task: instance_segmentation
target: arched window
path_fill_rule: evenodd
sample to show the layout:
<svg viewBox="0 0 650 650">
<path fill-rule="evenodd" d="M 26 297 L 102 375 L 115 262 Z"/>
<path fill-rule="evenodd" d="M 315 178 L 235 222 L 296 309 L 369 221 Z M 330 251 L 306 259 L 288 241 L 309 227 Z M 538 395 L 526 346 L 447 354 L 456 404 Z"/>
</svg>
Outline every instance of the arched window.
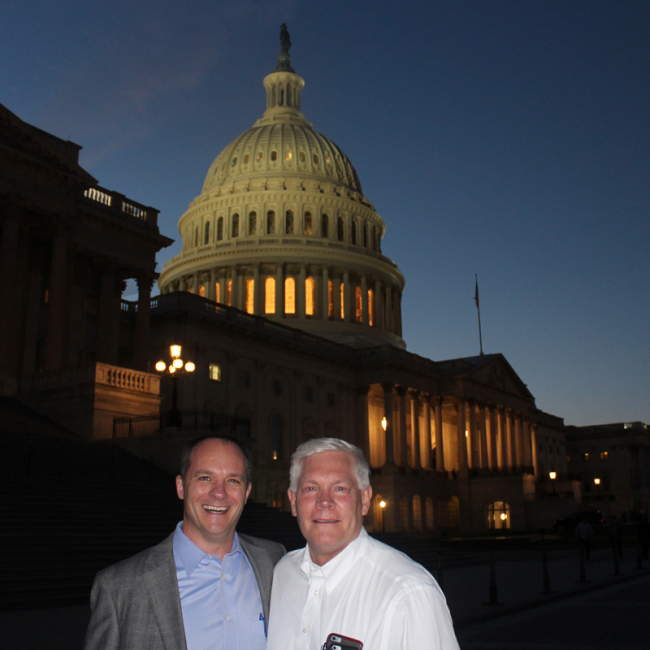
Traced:
<svg viewBox="0 0 650 650">
<path fill-rule="evenodd" d="M 315 282 L 313 277 L 308 277 L 305 281 L 305 311 L 306 315 L 310 316 L 314 316 L 315 304 Z"/>
<path fill-rule="evenodd" d="M 356 318 L 356 322 L 361 323 L 362 321 L 362 294 L 361 289 L 358 285 L 355 289 L 355 300 L 356 312 L 355 314 Z"/>
<path fill-rule="evenodd" d="M 357 230 L 356 221 L 352 219 L 351 228 L 351 243 L 354 245 L 358 244 L 357 243 Z"/>
<path fill-rule="evenodd" d="M 257 216 L 255 211 L 253 211 L 249 213 L 248 227 L 248 234 L 251 235 L 255 235 L 256 233 L 256 226 L 257 228 L 256 220 L 256 216 Z"/>
<path fill-rule="evenodd" d="M 204 244 L 208 244 L 209 243 L 210 229 L 210 222 L 206 220 L 204 231 Z"/>
<path fill-rule="evenodd" d="M 232 230 L 231 237 L 236 238 L 234 237 L 238 237 L 239 233 L 239 216 L 236 212 L 232 217 Z"/>
<path fill-rule="evenodd" d="M 287 209 L 285 216 L 285 234 L 294 234 L 294 216 L 293 211 Z"/>
<path fill-rule="evenodd" d="M 328 280 L 328 318 L 333 318 L 334 307 L 333 304 L 333 284 L 332 280 Z"/>
<path fill-rule="evenodd" d="M 345 287 L 343 282 L 341 282 L 340 289 L 340 303 L 341 305 L 340 316 L 342 320 L 345 320 Z"/>
<path fill-rule="evenodd" d="M 496 501 L 489 504 L 487 509 L 488 525 L 488 530 L 508 529 L 511 527 L 510 520 L 510 511 L 509 504 L 501 501 Z"/>
<path fill-rule="evenodd" d="M 201 297 L 205 297 L 205 287 L 200 285 L 198 295 Z"/>
<path fill-rule="evenodd" d="M 372 326 L 374 325 L 373 312 L 374 314 L 374 294 L 372 289 L 368 289 L 367 293 L 368 295 L 368 313 L 369 325 Z"/>
<path fill-rule="evenodd" d="M 295 314 L 296 310 L 295 279 L 291 277 L 285 278 L 285 314 Z"/>
<path fill-rule="evenodd" d="M 343 219 L 342 217 L 338 217 L 337 222 L 337 237 L 338 241 L 343 241 L 344 239 L 344 228 Z"/>
<path fill-rule="evenodd" d="M 219 217 L 217 223 L 217 240 L 220 241 L 223 239 L 223 217 Z"/>
<path fill-rule="evenodd" d="M 306 236 L 312 236 L 312 217 L 311 212 L 307 211 L 304 215 L 303 234 Z"/>
<path fill-rule="evenodd" d="M 277 159 L 277 151 L 272 151 L 270 157 L 272 161 L 276 161 Z"/>
<path fill-rule="evenodd" d="M 271 210 L 267 212 L 267 216 L 266 233 L 269 234 L 275 234 L 275 212 Z"/>
<path fill-rule="evenodd" d="M 279 104 L 281 107 L 284 103 L 284 90 L 282 87 L 280 90 L 280 95 Z"/>
<path fill-rule="evenodd" d="M 282 417 L 277 413 L 272 416 L 271 423 L 272 460 L 281 460 L 283 457 L 283 424 Z"/>
<path fill-rule="evenodd" d="M 321 220 L 321 236 L 325 238 L 329 237 L 329 218 L 327 214 L 323 214 Z"/>
<path fill-rule="evenodd" d="M 195 229 L 194 236 L 194 247 L 197 247 L 198 245 L 199 232 L 198 225 Z"/>
<path fill-rule="evenodd" d="M 247 278 L 245 282 L 245 306 L 247 313 L 252 314 L 255 312 L 254 306 L 254 296 L 255 282 L 253 278 Z"/>
<path fill-rule="evenodd" d="M 275 314 L 275 303 L 276 299 L 275 290 L 275 279 L 271 277 L 267 277 L 265 281 L 265 314 Z"/>
<path fill-rule="evenodd" d="M 220 286 L 219 282 L 218 281 L 215 285 L 215 300 L 217 303 L 221 303 Z"/>
<path fill-rule="evenodd" d="M 232 306 L 232 279 L 228 279 L 226 289 L 226 302 L 227 306 Z"/>
</svg>

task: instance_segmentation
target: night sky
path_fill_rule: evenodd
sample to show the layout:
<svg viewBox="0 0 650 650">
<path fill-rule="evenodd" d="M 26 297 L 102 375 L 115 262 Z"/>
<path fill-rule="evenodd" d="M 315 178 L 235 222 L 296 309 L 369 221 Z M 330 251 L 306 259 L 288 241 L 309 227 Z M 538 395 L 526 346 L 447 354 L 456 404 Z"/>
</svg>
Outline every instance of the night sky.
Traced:
<svg viewBox="0 0 650 650">
<path fill-rule="evenodd" d="M 280 23 L 289 24 L 293 68 L 306 80 L 301 108 L 314 127 L 336 143 L 355 165 L 365 194 L 388 225 L 382 251 L 398 264 L 406 278 L 403 306 L 404 335 L 409 351 L 437 360 L 479 354 L 474 284 L 478 273 L 484 352 L 502 352 L 537 400 L 538 407 L 577 425 L 640 420 L 650 423 L 650 1 L 465 0 L 394 2 L 356 0 L 108 1 L 0 0 L 0 101 L 23 120 L 83 146 L 80 162 L 104 187 L 161 210 L 160 228 L 177 242 L 159 256 L 159 267 L 181 249 L 176 223 L 201 188 L 210 163 L 230 141 L 252 126 L 266 108 L 262 78 L 275 67 Z"/>
</svg>

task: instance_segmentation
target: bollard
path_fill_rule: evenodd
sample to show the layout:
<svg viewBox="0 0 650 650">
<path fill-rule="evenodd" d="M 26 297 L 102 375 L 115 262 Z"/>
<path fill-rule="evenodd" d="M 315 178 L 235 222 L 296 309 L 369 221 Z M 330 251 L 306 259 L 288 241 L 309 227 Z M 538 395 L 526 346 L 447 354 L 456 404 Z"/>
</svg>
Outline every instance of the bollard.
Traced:
<svg viewBox="0 0 650 650">
<path fill-rule="evenodd" d="M 444 593 L 443 573 L 442 566 L 442 552 L 439 550 L 437 553 L 438 569 L 437 574 L 438 578 L 437 581 L 440 588 Z"/>
<path fill-rule="evenodd" d="M 494 548 L 490 552 L 490 574 L 489 597 L 489 602 L 485 605 L 499 605 L 497 594 L 496 573 L 495 562 L 495 557 Z"/>
<path fill-rule="evenodd" d="M 586 576 L 585 555 L 584 546 L 581 541 L 579 544 L 580 566 L 580 578 L 578 582 L 583 583 L 587 582 Z"/>
<path fill-rule="evenodd" d="M 614 575 L 618 576 L 620 573 L 619 557 L 617 547 L 616 549 L 616 544 L 613 540 L 612 545 L 612 546 L 614 565 Z"/>
</svg>

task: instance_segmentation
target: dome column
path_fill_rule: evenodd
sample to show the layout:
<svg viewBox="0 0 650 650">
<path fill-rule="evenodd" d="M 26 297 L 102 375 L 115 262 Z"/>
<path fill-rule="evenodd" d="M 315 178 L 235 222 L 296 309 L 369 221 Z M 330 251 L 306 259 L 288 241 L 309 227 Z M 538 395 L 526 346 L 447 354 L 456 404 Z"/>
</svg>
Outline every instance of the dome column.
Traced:
<svg viewBox="0 0 650 650">
<path fill-rule="evenodd" d="M 275 308 L 275 314 L 276 318 L 281 319 L 284 317 L 284 279 L 283 264 L 279 262 L 276 267 Z"/>
<path fill-rule="evenodd" d="M 375 326 L 380 329 L 385 329 L 384 324 L 383 306 L 382 287 L 381 281 L 377 280 L 375 281 L 374 300 L 374 309 L 373 322 Z"/>
<path fill-rule="evenodd" d="M 350 293 L 350 288 L 349 271 L 344 270 L 343 275 L 343 308 L 344 312 L 343 319 L 346 322 L 352 322 L 350 304 L 351 306 Z"/>
<path fill-rule="evenodd" d="M 254 281 L 253 290 L 253 311 L 254 315 L 259 315 L 264 312 L 261 307 L 261 295 L 262 295 L 260 283 L 260 263 L 255 263 L 253 270 L 253 283 Z"/>
<path fill-rule="evenodd" d="M 362 310 L 362 323 L 365 325 L 369 325 L 369 311 L 367 281 L 366 275 L 362 275 L 360 279 L 361 296 Z"/>
<path fill-rule="evenodd" d="M 296 309 L 299 320 L 305 319 L 306 315 L 305 284 L 306 286 L 306 264 L 300 263 L 299 270 L 298 285 L 296 293 L 297 302 Z"/>
<path fill-rule="evenodd" d="M 328 320 L 329 316 L 329 277 L 328 268 L 325 264 L 322 267 L 322 287 L 321 300 L 322 320 Z"/>
<path fill-rule="evenodd" d="M 385 329 L 390 332 L 394 332 L 393 323 L 392 293 L 392 290 L 390 286 L 386 286 L 386 297 L 385 320 Z"/>
<path fill-rule="evenodd" d="M 210 283 L 208 289 L 208 298 L 213 301 L 216 301 L 216 294 L 217 272 L 217 268 L 213 267 L 210 271 Z"/>
<path fill-rule="evenodd" d="M 236 308 L 240 308 L 239 295 L 239 287 L 237 266 L 233 265 L 231 268 L 231 306 Z"/>
</svg>

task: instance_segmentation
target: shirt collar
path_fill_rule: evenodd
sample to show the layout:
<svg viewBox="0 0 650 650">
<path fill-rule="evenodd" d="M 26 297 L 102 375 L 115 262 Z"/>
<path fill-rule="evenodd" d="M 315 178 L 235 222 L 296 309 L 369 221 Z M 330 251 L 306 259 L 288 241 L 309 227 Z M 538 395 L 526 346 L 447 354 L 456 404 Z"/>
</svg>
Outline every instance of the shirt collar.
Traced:
<svg viewBox="0 0 650 650">
<path fill-rule="evenodd" d="M 308 578 L 316 574 L 320 574 L 324 576 L 325 580 L 325 588 L 329 594 L 337 585 L 340 581 L 356 563 L 359 558 L 365 553 L 368 545 L 368 532 L 362 527 L 358 537 L 347 545 L 341 552 L 325 564 L 321 566 L 316 565 L 311 559 L 308 544 L 305 548 L 301 568 Z"/>
<path fill-rule="evenodd" d="M 191 576 L 193 572 L 206 555 L 214 558 L 221 566 L 221 562 L 218 556 L 212 556 L 204 551 L 188 538 L 182 530 L 182 521 L 177 524 L 174 534 L 173 541 L 173 551 L 180 561 L 188 576 Z M 235 532 L 231 550 L 225 557 L 239 553 L 246 557 L 241 546 L 237 533 Z"/>
</svg>

